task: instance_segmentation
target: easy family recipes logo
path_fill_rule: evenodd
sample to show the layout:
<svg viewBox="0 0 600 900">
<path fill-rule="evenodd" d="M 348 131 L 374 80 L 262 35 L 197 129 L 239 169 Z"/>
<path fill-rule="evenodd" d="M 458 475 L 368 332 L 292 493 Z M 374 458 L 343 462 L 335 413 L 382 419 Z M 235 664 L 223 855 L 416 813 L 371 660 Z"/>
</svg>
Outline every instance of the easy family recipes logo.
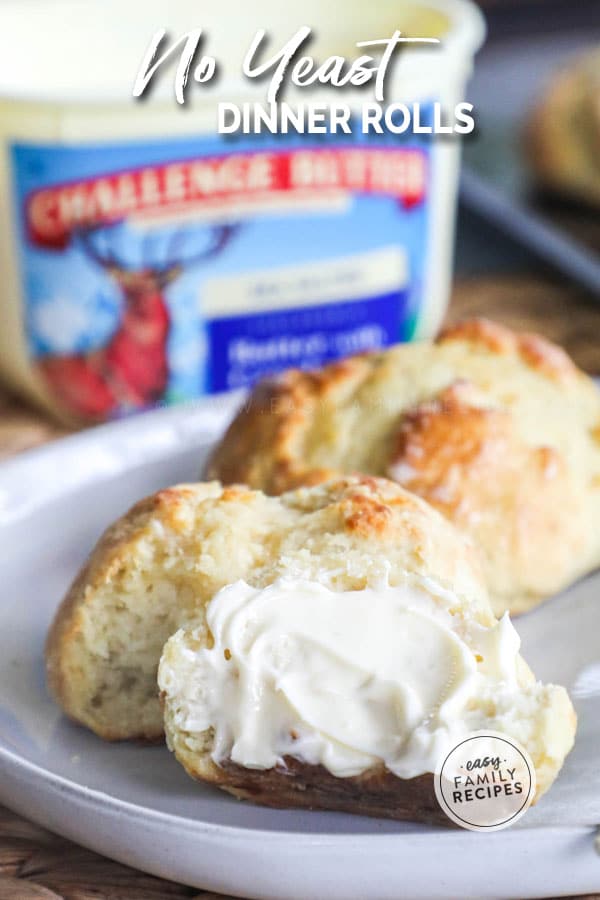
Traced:
<svg viewBox="0 0 600 900">
<path fill-rule="evenodd" d="M 303 26 L 275 53 L 266 49 L 269 39 L 264 28 L 257 31 L 241 64 L 241 76 L 266 84 L 266 103 L 246 102 L 239 104 L 223 101 L 217 103 L 217 131 L 221 134 L 296 133 L 322 134 L 341 133 L 352 134 L 352 116 L 360 115 L 359 127 L 363 134 L 406 133 L 433 135 L 466 135 L 474 130 L 473 105 L 465 102 L 457 103 L 449 116 L 438 101 L 433 103 L 432 115 L 423 116 L 419 103 L 386 102 L 386 91 L 391 64 L 397 54 L 409 44 L 441 46 L 440 38 L 405 36 L 398 29 L 389 37 L 356 42 L 359 51 L 370 49 L 371 53 L 363 52 L 351 59 L 334 54 L 319 62 L 305 51 L 313 36 L 311 27 Z M 193 84 L 203 87 L 211 83 L 220 73 L 221 67 L 216 57 L 203 52 L 204 36 L 202 27 L 191 31 L 169 44 L 165 28 L 156 31 L 149 44 L 136 77 L 133 92 L 134 98 L 142 98 L 152 83 L 175 61 L 174 92 L 177 103 L 184 105 L 189 87 Z M 373 100 L 363 101 L 358 111 L 346 103 L 300 103 L 294 106 L 280 99 L 287 82 L 303 90 L 321 85 L 338 89 L 371 87 Z"/>
<path fill-rule="evenodd" d="M 526 812 L 534 798 L 536 789 L 535 768 L 526 750 L 515 740 L 494 732 L 480 732 L 469 735 L 447 753 L 437 768 L 434 782 L 437 799 L 444 812 L 454 823 L 470 830 L 481 831 L 499 830 L 515 823 Z"/>
</svg>

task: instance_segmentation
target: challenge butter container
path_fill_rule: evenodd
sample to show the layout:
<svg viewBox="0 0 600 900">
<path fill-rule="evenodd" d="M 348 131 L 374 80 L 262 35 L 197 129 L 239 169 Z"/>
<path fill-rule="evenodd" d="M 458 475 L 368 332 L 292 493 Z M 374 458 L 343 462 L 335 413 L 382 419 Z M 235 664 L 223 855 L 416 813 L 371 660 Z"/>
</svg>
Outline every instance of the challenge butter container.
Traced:
<svg viewBox="0 0 600 900">
<path fill-rule="evenodd" d="M 438 101 L 450 111 L 460 101 L 483 30 L 480 14 L 467 0 L 436 0 L 281 4 L 262 0 L 240 11 L 240 3 L 148 2 L 53 0 L 9 0 L 0 6 L 0 372 L 16 389 L 63 418 L 81 422 L 110 419 L 133 411 L 247 385 L 261 375 L 292 366 L 310 366 L 354 352 L 434 334 L 442 318 L 448 298 L 459 153 L 457 139 L 430 139 L 415 134 L 374 139 L 357 131 L 351 135 L 217 135 L 217 103 L 265 100 L 266 82 L 250 84 L 240 76 L 242 60 L 258 28 L 268 29 L 273 54 L 304 24 L 315 27 L 315 39 L 306 50 L 320 60 L 333 53 L 354 59 L 357 41 L 389 37 L 397 27 L 405 34 L 440 37 L 442 46 L 403 49 L 388 76 L 386 102 L 420 103 L 425 119 Z M 164 68 L 148 98 L 132 100 L 134 79 L 154 31 L 166 27 L 171 42 L 198 26 L 203 28 L 202 51 L 217 58 L 221 74 L 209 85 L 188 84 L 186 106 L 177 106 L 173 94 L 175 64 Z M 288 102 L 351 103 L 356 109 L 371 96 L 323 87 L 285 93 Z"/>
</svg>

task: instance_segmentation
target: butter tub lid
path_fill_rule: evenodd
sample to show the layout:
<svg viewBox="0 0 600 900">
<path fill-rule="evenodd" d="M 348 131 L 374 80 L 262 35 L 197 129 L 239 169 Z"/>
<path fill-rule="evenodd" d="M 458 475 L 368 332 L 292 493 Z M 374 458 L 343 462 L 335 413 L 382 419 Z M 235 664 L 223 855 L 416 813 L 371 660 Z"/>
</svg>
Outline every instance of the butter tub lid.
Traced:
<svg viewBox="0 0 600 900">
<path fill-rule="evenodd" d="M 208 0 L 200 5 L 192 0 L 66 0 L 6 0 L 0 6 L 0 97 L 54 104 L 131 103 L 134 80 L 155 31 L 165 28 L 169 39 L 165 49 L 191 29 L 204 29 L 199 52 L 216 57 L 220 76 L 202 88 L 203 98 L 210 101 L 231 91 L 248 92 L 251 84 L 240 76 L 243 59 L 258 28 L 265 28 L 270 39 L 266 52 L 270 58 L 302 25 L 313 27 L 313 38 L 300 53 L 308 53 L 320 61 L 333 53 L 350 59 L 375 50 L 356 48 L 356 42 L 390 37 L 396 28 L 413 37 L 439 37 L 442 45 L 405 45 L 398 67 L 409 76 L 437 64 L 444 65 L 450 57 L 463 60 L 467 67 L 482 41 L 485 29 L 482 15 L 470 0 L 383 0 L 369 4 L 356 0 L 337 0 L 326 5 L 320 0 L 293 0 L 285 5 L 275 0 L 258 0 L 251 4 L 240 4 L 238 0 Z M 173 101 L 173 76 L 179 54 L 174 52 L 163 68 L 150 102 Z M 267 91 L 263 81 L 252 86 L 254 93 Z"/>
</svg>

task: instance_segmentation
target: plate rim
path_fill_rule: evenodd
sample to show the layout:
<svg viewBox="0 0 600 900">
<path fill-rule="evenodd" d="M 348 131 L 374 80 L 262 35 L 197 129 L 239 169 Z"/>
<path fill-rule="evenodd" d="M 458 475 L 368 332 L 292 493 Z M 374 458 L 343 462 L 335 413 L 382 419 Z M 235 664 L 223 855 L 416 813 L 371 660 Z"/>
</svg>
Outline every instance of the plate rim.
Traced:
<svg viewBox="0 0 600 900">
<path fill-rule="evenodd" d="M 103 423 L 60 437 L 40 446 L 27 449 L 10 458 L 0 461 L 0 529 L 9 526 L 49 503 L 72 491 L 128 468 L 127 457 L 135 449 L 137 466 L 164 458 L 164 445 L 162 441 L 147 441 L 148 434 L 156 435 L 157 429 L 177 430 L 180 449 L 197 447 L 205 437 L 207 443 L 214 443 L 215 430 L 222 432 L 242 403 L 246 392 L 242 390 L 207 396 L 169 407 L 147 410 L 125 418 Z M 63 465 L 60 481 L 54 486 L 54 479 L 49 476 L 60 458 Z M 23 477 L 28 469 L 34 465 L 41 469 L 34 478 Z M 65 457 L 77 463 L 71 467 L 65 467 Z M 95 448 L 96 454 L 85 455 L 84 450 Z"/>
</svg>

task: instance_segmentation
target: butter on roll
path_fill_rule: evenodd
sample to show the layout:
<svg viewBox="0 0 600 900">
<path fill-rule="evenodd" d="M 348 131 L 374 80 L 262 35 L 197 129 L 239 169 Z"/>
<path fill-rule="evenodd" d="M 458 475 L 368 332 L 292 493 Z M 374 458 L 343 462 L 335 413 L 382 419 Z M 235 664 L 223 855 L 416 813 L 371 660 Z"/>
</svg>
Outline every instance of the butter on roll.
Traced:
<svg viewBox="0 0 600 900">
<path fill-rule="evenodd" d="M 208 605 L 205 623 L 198 630 L 180 631 L 166 644 L 159 670 L 159 683 L 166 709 L 166 732 L 170 745 L 191 774 L 198 774 L 190 760 L 200 747 L 215 767 L 234 765 L 247 770 L 285 770 L 290 759 L 323 769 L 339 779 L 353 778 L 382 767 L 398 779 L 413 779 L 434 771 L 441 756 L 471 732 L 485 729 L 505 733 L 537 753 L 553 725 L 547 716 L 560 707 L 571 707 L 564 689 L 535 682 L 519 655 L 520 640 L 507 614 L 487 626 L 470 617 L 451 592 L 426 578 L 407 578 L 406 583 L 392 586 L 384 582 L 360 590 L 338 591 L 315 581 L 282 577 L 266 588 L 255 588 L 241 580 L 220 590 Z M 573 735 L 564 735 L 568 747 Z"/>
</svg>

